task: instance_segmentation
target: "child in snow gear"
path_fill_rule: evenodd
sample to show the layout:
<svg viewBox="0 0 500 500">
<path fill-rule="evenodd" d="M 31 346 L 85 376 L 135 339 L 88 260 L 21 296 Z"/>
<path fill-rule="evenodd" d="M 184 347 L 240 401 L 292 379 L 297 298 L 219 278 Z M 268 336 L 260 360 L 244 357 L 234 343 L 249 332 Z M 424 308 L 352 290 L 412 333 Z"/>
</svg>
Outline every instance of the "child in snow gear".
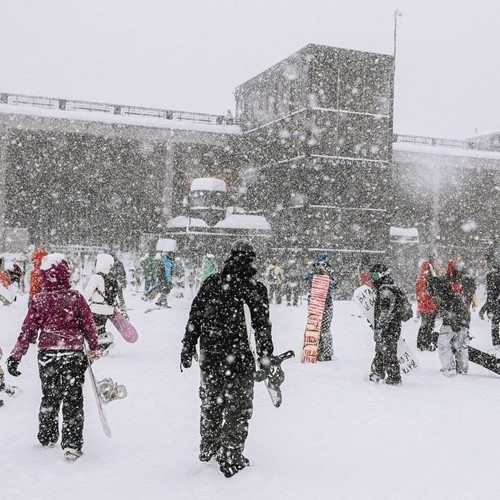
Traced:
<svg viewBox="0 0 500 500">
<path fill-rule="evenodd" d="M 442 365 L 441 372 L 448 377 L 457 374 L 467 374 L 469 362 L 468 350 L 470 315 L 470 305 L 475 292 L 475 281 L 466 275 L 462 266 L 457 266 L 454 260 L 449 260 L 446 276 L 430 277 L 428 281 L 428 288 L 429 292 L 437 304 L 438 317 L 442 317 L 443 322 L 439 332 L 438 345 L 439 357 Z"/>
<path fill-rule="evenodd" d="M 400 312 L 404 309 L 403 297 L 404 293 L 395 283 L 390 274 L 390 270 L 385 264 L 375 264 L 370 267 L 370 276 L 375 290 L 374 323 L 375 356 L 371 365 L 370 380 L 375 382 L 384 379 L 387 385 L 398 385 L 402 384 L 400 369 L 397 354 L 397 346 L 401 331 L 402 316 Z"/>
<path fill-rule="evenodd" d="M 318 274 L 327 275 L 330 279 L 325 306 L 322 319 L 318 351 L 317 361 L 330 361 L 333 357 L 333 340 L 330 327 L 333 315 L 333 291 L 337 288 L 339 280 L 333 271 L 328 257 L 326 253 L 321 253 L 316 256 L 313 267 L 309 269 L 305 276 L 309 303 L 312 285 L 314 276 Z"/>
<path fill-rule="evenodd" d="M 269 360 L 273 352 L 267 291 L 265 286 L 254 278 L 257 271 L 254 265 L 255 253 L 253 248 L 247 241 L 237 241 L 232 248 L 231 253 L 222 270 L 206 279 L 193 301 L 183 341 L 181 363 L 184 368 L 189 368 L 196 357 L 196 344 L 200 341 L 200 358 L 201 381 L 200 388 L 201 410 L 200 432 L 201 436 L 200 461 L 208 461 L 215 456 L 225 477 L 230 477 L 249 464 L 243 453 L 253 406 L 253 393 L 255 366 L 245 322 L 244 303 L 250 308 L 252 328 L 255 332 L 256 352 L 261 367 L 270 368 Z"/>
<path fill-rule="evenodd" d="M 486 313 L 491 322 L 491 330 L 492 346 L 500 348 L 500 260 L 493 259 L 491 262 L 492 269 L 486 274 L 486 288 L 487 296 L 485 304 L 481 308 L 479 312 L 479 317 L 483 320 Z"/>
<path fill-rule="evenodd" d="M 41 261 L 40 276 L 44 291 L 34 296 L 22 326 L 20 334 L 7 362 L 8 371 L 13 376 L 19 376 L 18 366 L 22 357 L 28 350 L 31 338 L 39 333 L 39 344 L 38 364 L 42 390 L 42 399 L 40 407 L 38 441 L 45 447 L 54 447 L 59 438 L 58 414 L 62 404 L 63 420 L 61 445 L 68 459 L 78 458 L 82 454 L 83 438 L 84 412 L 82 387 L 84 382 L 84 374 L 87 367 L 87 357 L 84 352 L 84 339 L 86 340 L 94 358 L 99 357 L 97 336 L 94 322 L 88 304 L 80 293 L 71 289 L 69 263 L 63 254 L 49 254 Z"/>
<path fill-rule="evenodd" d="M 429 276 L 435 275 L 433 267 L 434 262 L 430 260 L 424 260 L 421 265 L 419 274 L 415 286 L 417 304 L 417 308 L 421 319 L 421 324 L 417 336 L 417 348 L 422 351 L 427 350 L 432 351 L 436 350 L 438 334 L 434 332 L 435 323 L 437 315 L 437 307 L 433 299 L 427 290 L 427 283 Z"/>
<path fill-rule="evenodd" d="M 95 269 L 95 273 L 90 279 L 83 293 L 84 297 L 90 302 L 90 308 L 92 312 L 97 329 L 100 345 L 103 350 L 109 349 L 113 344 L 113 335 L 105 330 L 107 321 L 115 312 L 116 299 L 118 294 L 118 284 L 115 278 L 110 275 L 110 271 L 114 264 L 114 258 L 108 254 L 98 254 L 96 258 Z"/>
</svg>

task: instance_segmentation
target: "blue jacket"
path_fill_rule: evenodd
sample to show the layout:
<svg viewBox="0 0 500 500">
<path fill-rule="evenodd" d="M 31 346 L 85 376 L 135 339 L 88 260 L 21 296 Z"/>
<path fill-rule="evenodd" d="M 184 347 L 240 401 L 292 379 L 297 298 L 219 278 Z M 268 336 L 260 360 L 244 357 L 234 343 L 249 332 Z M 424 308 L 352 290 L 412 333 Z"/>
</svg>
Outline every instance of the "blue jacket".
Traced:
<svg viewBox="0 0 500 500">
<path fill-rule="evenodd" d="M 327 298 L 326 301 L 326 306 L 328 307 L 333 305 L 333 291 L 337 288 L 339 280 L 337 276 L 328 265 L 325 269 L 326 274 L 329 276 L 330 280 Z M 308 289 L 308 293 L 310 293 L 313 279 L 314 276 L 321 273 L 316 269 L 311 267 L 308 271 L 305 276 L 305 280 L 307 284 Z"/>
</svg>

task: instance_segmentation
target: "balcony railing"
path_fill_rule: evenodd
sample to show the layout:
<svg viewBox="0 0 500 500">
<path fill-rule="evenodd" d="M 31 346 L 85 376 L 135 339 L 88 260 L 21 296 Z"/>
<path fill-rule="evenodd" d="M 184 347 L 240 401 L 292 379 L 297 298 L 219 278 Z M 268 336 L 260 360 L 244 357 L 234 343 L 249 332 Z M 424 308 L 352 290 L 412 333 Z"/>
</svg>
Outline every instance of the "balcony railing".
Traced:
<svg viewBox="0 0 500 500">
<path fill-rule="evenodd" d="M 0 93 L 0 103 L 12 105 L 27 106 L 48 109 L 57 109 L 65 111 L 80 111 L 92 113 L 96 112 L 103 113 L 126 116 L 153 117 L 167 120 L 180 121 L 212 125 L 233 125 L 235 122 L 233 116 L 170 110 L 132 106 L 116 105 L 104 103 L 71 100 L 14 94 Z"/>
</svg>

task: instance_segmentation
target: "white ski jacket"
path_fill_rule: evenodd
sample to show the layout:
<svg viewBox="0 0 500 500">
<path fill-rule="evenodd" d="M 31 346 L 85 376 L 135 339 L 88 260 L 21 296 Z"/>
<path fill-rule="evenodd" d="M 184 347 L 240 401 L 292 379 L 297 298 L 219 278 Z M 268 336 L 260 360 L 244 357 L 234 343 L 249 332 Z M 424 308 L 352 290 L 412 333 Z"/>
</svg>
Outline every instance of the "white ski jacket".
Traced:
<svg viewBox="0 0 500 500">
<path fill-rule="evenodd" d="M 89 300 L 91 312 L 95 314 L 110 316 L 114 314 L 114 307 L 105 302 L 105 285 L 104 278 L 98 273 L 102 273 L 106 275 L 109 273 L 114 263 L 114 258 L 108 254 L 98 254 L 96 258 L 95 270 L 83 292 L 83 295 L 88 302 Z"/>
</svg>

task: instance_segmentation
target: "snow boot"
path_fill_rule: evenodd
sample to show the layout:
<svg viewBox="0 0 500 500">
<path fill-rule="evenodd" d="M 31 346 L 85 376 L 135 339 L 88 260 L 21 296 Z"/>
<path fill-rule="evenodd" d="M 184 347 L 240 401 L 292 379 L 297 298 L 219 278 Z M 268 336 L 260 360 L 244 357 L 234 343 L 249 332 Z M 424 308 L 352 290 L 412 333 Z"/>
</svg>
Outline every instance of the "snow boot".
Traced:
<svg viewBox="0 0 500 500">
<path fill-rule="evenodd" d="M 224 475 L 225 477 L 229 478 L 231 477 L 250 464 L 249 460 L 241 454 L 239 456 L 235 456 L 221 460 L 219 458 L 219 464 L 220 470 Z"/>
</svg>

